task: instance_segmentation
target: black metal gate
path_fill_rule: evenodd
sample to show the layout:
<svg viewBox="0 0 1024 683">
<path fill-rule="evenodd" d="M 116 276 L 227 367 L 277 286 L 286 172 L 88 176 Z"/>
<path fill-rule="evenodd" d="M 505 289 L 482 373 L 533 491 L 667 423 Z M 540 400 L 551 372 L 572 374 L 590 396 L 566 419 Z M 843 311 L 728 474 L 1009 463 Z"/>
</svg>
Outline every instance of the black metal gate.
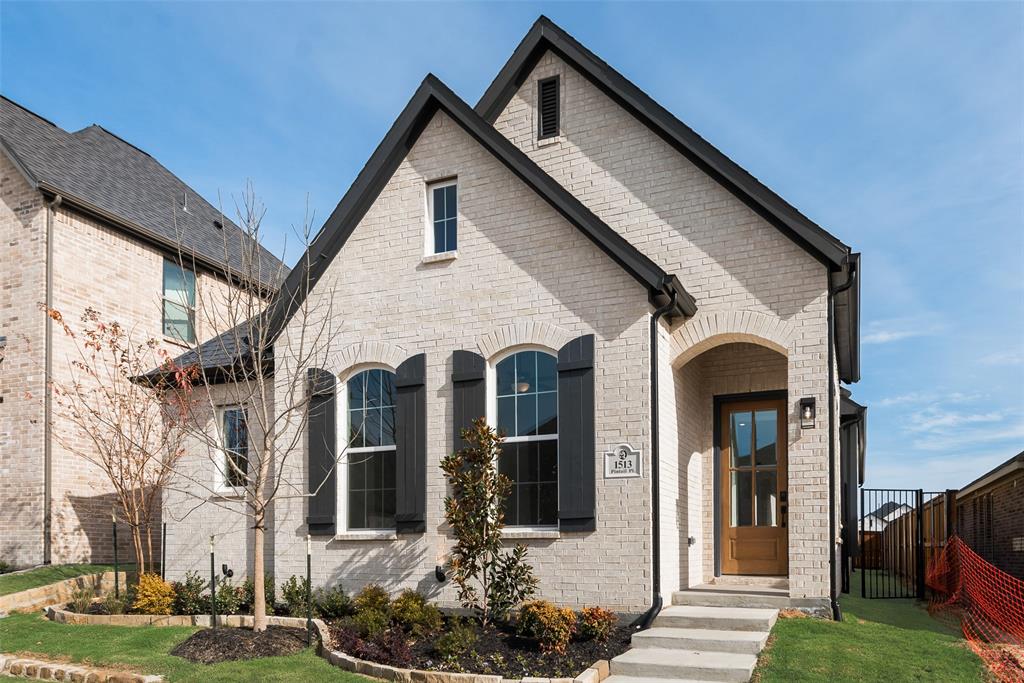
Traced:
<svg viewBox="0 0 1024 683">
<path fill-rule="evenodd" d="M 853 559 L 853 572 L 860 572 L 861 596 L 868 598 L 925 598 L 925 575 L 927 563 L 941 548 L 951 534 L 951 509 L 950 492 L 928 492 L 918 489 L 875 489 L 861 488 L 859 530 L 859 555 Z"/>
</svg>

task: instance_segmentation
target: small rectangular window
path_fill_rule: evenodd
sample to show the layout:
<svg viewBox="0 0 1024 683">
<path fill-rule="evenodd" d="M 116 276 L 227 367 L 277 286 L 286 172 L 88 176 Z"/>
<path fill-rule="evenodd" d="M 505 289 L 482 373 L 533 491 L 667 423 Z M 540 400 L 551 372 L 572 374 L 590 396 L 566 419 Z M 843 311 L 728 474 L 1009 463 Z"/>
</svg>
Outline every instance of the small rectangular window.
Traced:
<svg viewBox="0 0 1024 683">
<path fill-rule="evenodd" d="M 457 186 L 455 179 L 438 183 L 428 185 L 428 204 L 429 228 L 428 243 L 432 245 L 429 253 L 438 254 L 456 251 L 457 247 L 457 217 L 458 213 Z"/>
<path fill-rule="evenodd" d="M 538 88 L 538 139 L 545 139 L 559 136 L 559 80 L 556 76 L 539 81 Z"/>
<path fill-rule="evenodd" d="M 245 409 L 237 406 L 222 409 L 222 426 L 224 462 L 223 467 L 223 482 L 226 487 L 235 488 L 244 488 L 247 483 L 248 457 L 249 439 Z"/>
<path fill-rule="evenodd" d="M 195 311 L 196 289 L 195 273 L 165 258 L 163 272 L 163 332 L 165 336 L 192 344 L 196 342 L 195 327 Z"/>
</svg>

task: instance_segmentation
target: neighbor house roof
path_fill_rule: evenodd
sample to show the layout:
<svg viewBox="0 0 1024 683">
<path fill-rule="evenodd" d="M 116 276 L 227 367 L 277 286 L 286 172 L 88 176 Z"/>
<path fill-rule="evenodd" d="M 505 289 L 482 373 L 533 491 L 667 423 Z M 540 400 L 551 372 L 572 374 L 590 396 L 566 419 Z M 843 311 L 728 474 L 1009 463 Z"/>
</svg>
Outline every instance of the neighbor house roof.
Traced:
<svg viewBox="0 0 1024 683">
<path fill-rule="evenodd" d="M 251 241 L 239 227 L 150 155 L 98 125 L 92 125 L 76 132 L 69 132 L 5 97 L 0 95 L 0 147 L 33 187 L 50 195 L 60 195 L 63 202 L 114 225 L 174 255 L 180 250 L 188 261 L 194 258 L 198 265 L 220 272 L 230 269 L 234 277 L 258 277 L 260 284 L 274 289 L 288 271 L 283 263 L 269 252 Z M 257 268 L 254 255 L 260 259 Z"/>
<path fill-rule="evenodd" d="M 1019 470 L 1024 470 L 1024 450 L 1008 460 L 976 479 L 959 490 L 957 495 L 961 497 L 975 492 L 1007 475 Z"/>
<path fill-rule="evenodd" d="M 541 16 L 534 24 L 479 101 L 475 109 L 489 122 L 493 123 L 527 78 L 539 59 L 549 50 L 557 55 L 642 123 L 765 219 L 833 270 L 852 269 L 850 248 L 811 220 L 690 128 L 638 87 L 602 60 L 545 16 Z M 841 380 L 855 383 L 860 378 L 859 357 L 859 284 L 837 294 L 836 340 L 839 351 L 838 362 Z"/>
</svg>

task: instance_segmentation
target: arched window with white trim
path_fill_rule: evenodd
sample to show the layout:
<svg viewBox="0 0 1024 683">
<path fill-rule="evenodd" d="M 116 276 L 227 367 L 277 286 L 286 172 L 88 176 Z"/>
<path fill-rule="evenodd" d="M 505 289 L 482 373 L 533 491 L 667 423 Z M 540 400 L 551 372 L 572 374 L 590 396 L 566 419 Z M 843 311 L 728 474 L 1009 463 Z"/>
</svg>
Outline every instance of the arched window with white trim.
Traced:
<svg viewBox="0 0 1024 683">
<path fill-rule="evenodd" d="M 396 492 L 395 389 L 395 374 L 388 369 L 370 368 L 353 374 L 346 380 L 342 405 L 343 443 L 349 444 L 342 465 L 339 469 L 342 501 L 340 508 L 340 529 L 345 530 L 395 530 Z"/>
<path fill-rule="evenodd" d="M 512 490 L 505 505 L 505 522 L 508 526 L 531 527 L 554 527 L 558 522 L 558 407 L 556 357 L 542 350 L 520 350 L 498 360 L 493 366 L 491 386 L 493 425 L 506 436 L 499 460 L 499 471 L 512 481 Z"/>
</svg>

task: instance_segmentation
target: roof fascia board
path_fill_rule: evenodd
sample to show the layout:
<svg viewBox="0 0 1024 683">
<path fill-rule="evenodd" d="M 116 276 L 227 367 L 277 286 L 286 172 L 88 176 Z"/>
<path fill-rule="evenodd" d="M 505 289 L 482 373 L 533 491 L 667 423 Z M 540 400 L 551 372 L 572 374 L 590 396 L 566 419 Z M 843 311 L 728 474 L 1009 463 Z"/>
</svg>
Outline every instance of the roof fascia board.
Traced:
<svg viewBox="0 0 1024 683">
<path fill-rule="evenodd" d="M 541 17 L 530 30 L 478 103 L 477 110 L 492 124 L 545 50 L 552 50 L 649 128 L 721 184 L 749 207 L 830 268 L 840 268 L 845 262 L 850 249 L 801 214 L 772 191 L 692 130 L 635 85 L 597 57 L 545 17 Z"/>
<path fill-rule="evenodd" d="M 63 204 L 69 205 L 86 215 L 99 220 L 115 228 L 128 233 L 155 247 L 172 258 L 186 257 L 212 275 L 227 280 L 236 285 L 248 283 L 248 279 L 243 277 L 223 264 L 219 264 L 195 252 L 182 252 L 179 245 L 137 224 L 96 206 L 45 181 L 40 181 L 37 186 L 44 194 L 51 196 L 60 196 Z M 254 282 L 258 286 L 260 295 L 266 297 L 273 293 L 273 288 Z"/>
<path fill-rule="evenodd" d="M 602 221 L 541 169 L 524 153 L 492 127 L 436 77 L 431 74 L 426 77 L 323 226 L 304 256 L 292 271 L 282 287 L 271 328 L 276 336 L 326 271 L 327 266 L 344 245 L 436 112 L 442 109 L 465 131 L 622 267 L 647 289 L 651 296 L 675 292 L 681 316 L 696 313 L 695 302 L 675 277 L 671 276 Z"/>
<path fill-rule="evenodd" d="M 1021 453 L 998 466 L 994 469 L 967 485 L 957 492 L 958 497 L 969 495 L 988 485 L 1013 473 L 1018 470 L 1024 470 L 1024 453 Z"/>
</svg>

